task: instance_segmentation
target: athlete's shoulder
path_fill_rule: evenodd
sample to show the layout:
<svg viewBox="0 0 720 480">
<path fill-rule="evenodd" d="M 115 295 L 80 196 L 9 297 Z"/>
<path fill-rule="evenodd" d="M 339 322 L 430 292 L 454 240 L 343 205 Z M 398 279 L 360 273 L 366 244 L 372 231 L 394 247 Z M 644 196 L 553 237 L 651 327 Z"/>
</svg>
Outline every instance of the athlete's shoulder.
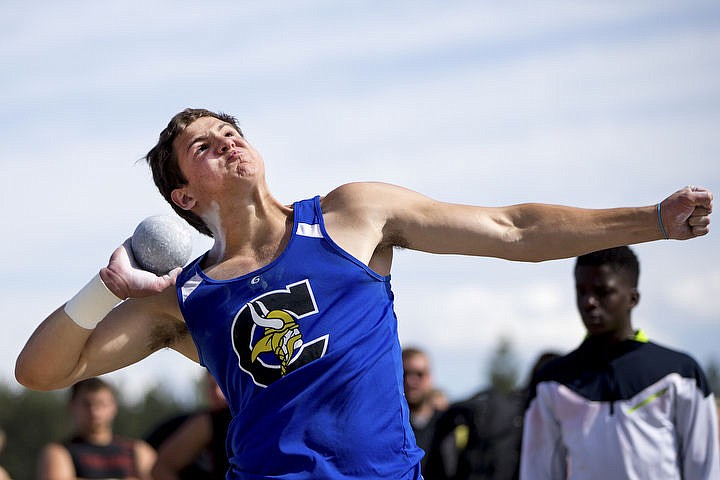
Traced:
<svg viewBox="0 0 720 480">
<path fill-rule="evenodd" d="M 630 354 L 626 355 L 623 362 L 622 369 L 627 375 L 646 379 L 646 383 L 650 384 L 669 375 L 678 375 L 683 378 L 693 380 L 699 389 L 705 394 L 709 394 L 710 390 L 706 375 L 695 358 L 685 352 L 649 341 L 640 343 Z"/>
<path fill-rule="evenodd" d="M 559 381 L 576 376 L 590 369 L 586 357 L 580 348 L 578 348 L 568 353 L 549 360 L 536 371 L 533 377 L 535 383 L 539 383 L 547 381 Z"/>
<path fill-rule="evenodd" d="M 397 185 L 380 182 L 356 182 L 342 185 L 334 189 L 321 198 L 321 206 L 323 214 L 334 214 L 349 215 L 356 217 L 381 218 L 385 219 L 395 216 L 400 212 L 411 211 L 418 207 L 432 203 L 429 198 L 412 190 Z"/>
<path fill-rule="evenodd" d="M 689 377 L 693 377 L 699 375 L 703 375 L 702 369 L 696 359 L 689 353 L 650 341 L 644 344 L 647 354 L 652 356 L 653 362 L 668 366 L 671 370 L 675 370 L 684 376 Z"/>
<path fill-rule="evenodd" d="M 320 199 L 324 210 L 334 208 L 346 208 L 364 204 L 378 196 L 388 195 L 395 191 L 403 188 L 392 184 L 380 182 L 351 182 L 336 187 Z"/>
<path fill-rule="evenodd" d="M 327 224 L 334 226 L 339 225 L 355 226 L 364 224 L 369 221 L 373 222 L 379 218 L 384 218 L 384 211 L 391 202 L 392 189 L 398 188 L 393 185 L 377 182 L 356 182 L 342 185 L 332 190 L 320 199 L 321 210 Z"/>
</svg>

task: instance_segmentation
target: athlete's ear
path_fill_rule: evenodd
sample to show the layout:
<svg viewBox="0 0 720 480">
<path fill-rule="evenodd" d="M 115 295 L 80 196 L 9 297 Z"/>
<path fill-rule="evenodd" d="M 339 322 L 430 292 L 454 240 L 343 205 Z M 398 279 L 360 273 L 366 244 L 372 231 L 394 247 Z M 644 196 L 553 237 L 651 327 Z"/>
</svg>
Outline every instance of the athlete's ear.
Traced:
<svg viewBox="0 0 720 480">
<path fill-rule="evenodd" d="M 630 292 L 630 308 L 633 308 L 639 304 L 640 297 L 640 293 L 637 288 L 633 288 Z"/>
<path fill-rule="evenodd" d="M 171 198 L 173 202 L 179 207 L 185 210 L 191 210 L 196 204 L 196 200 L 192 196 L 187 190 L 187 186 L 183 186 L 175 189 L 171 192 Z"/>
</svg>

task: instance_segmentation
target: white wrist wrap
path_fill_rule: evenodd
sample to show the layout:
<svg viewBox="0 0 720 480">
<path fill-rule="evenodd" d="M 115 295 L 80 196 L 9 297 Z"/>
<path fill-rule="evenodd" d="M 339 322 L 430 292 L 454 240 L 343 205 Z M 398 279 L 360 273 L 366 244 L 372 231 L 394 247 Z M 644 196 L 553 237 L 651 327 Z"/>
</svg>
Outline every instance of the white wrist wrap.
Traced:
<svg viewBox="0 0 720 480">
<path fill-rule="evenodd" d="M 107 288 L 98 274 L 96 274 L 76 295 L 65 304 L 64 311 L 76 324 L 85 329 L 94 329 L 101 320 L 117 305 L 123 300 L 117 297 Z"/>
</svg>

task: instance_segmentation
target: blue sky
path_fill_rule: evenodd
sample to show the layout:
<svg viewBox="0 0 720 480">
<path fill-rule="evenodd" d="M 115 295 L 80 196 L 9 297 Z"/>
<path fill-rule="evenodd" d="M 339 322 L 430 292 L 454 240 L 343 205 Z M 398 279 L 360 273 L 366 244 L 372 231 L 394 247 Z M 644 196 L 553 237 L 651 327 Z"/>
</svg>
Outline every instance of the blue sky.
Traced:
<svg viewBox="0 0 720 480">
<path fill-rule="evenodd" d="M 6 329 L 0 341 L 0 377 L 11 383 L 15 355 L 37 324 L 85 283 L 145 216 L 169 212 L 141 159 L 172 115 L 190 105 L 235 114 L 249 139 L 264 156 L 273 193 L 284 203 L 322 193 L 348 181 L 375 180 L 400 184 L 441 200 L 492 206 L 537 201 L 595 208 L 653 204 L 685 184 L 703 185 L 720 192 L 720 4 L 713 1 L 570 2 L 292 1 L 268 2 L 227 1 L 25 2 L 11 0 L 0 5 L 0 91 L 4 225 L 0 258 L 4 267 L 0 308 Z M 399 251 L 392 277 L 402 342 L 428 348 L 434 360 L 436 382 L 455 399 L 485 385 L 487 360 L 501 335 L 512 339 L 525 370 L 538 352 L 550 348 L 566 351 L 577 345 L 583 333 L 574 305 L 572 260 L 530 264 Z M 716 345 L 720 327 L 720 252 L 716 232 L 692 242 L 661 242 L 636 246 L 641 263 L 641 302 L 634 314 L 635 323 L 656 340 L 692 353 L 703 364 L 720 358 Z M 173 352 L 163 352 L 112 376 L 131 395 L 157 382 L 183 395 L 200 374 L 199 368 Z M 194 252 L 199 255 L 209 244 L 198 237 Z"/>
</svg>

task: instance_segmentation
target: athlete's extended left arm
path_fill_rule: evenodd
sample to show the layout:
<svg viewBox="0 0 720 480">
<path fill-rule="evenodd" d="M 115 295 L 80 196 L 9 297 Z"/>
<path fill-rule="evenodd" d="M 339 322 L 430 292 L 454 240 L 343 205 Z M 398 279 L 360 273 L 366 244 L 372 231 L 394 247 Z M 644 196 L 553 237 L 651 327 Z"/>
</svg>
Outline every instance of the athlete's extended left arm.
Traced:
<svg viewBox="0 0 720 480">
<path fill-rule="evenodd" d="M 668 238 L 682 240 L 708 234 L 713 193 L 701 187 L 686 187 L 672 194 L 660 203 L 659 215 L 657 205 L 603 209 L 589 209 L 555 205 L 531 203 L 500 207 L 480 207 L 439 202 L 400 187 L 382 185 L 378 197 L 387 203 L 383 238 L 403 247 L 435 253 L 448 253 L 496 257 L 531 262 L 571 257 L 602 249 Z"/>
</svg>

